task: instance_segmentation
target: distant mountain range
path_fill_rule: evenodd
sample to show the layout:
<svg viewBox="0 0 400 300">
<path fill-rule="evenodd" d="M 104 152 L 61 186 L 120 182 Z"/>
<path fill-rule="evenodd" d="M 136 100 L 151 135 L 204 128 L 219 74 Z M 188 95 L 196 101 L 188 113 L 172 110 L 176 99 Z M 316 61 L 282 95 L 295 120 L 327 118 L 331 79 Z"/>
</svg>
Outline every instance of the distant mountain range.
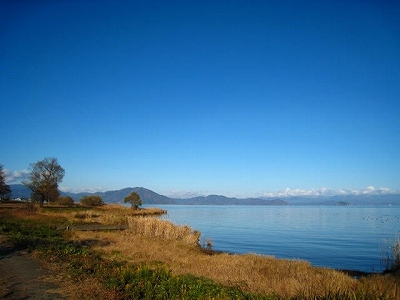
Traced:
<svg viewBox="0 0 400 300">
<path fill-rule="evenodd" d="M 400 194 L 374 195 L 365 195 L 321 196 L 312 196 L 306 197 L 298 196 L 275 198 L 241 198 L 227 197 L 219 195 L 200 196 L 185 199 L 173 198 L 158 194 L 148 189 L 141 187 L 134 188 L 126 188 L 118 190 L 93 193 L 69 193 L 61 192 L 61 196 L 71 196 L 77 203 L 83 196 L 90 195 L 98 195 L 107 203 L 123 203 L 123 199 L 133 191 L 137 192 L 142 200 L 143 204 L 166 204 L 189 205 L 391 205 L 400 205 Z M 11 184 L 12 198 L 30 198 L 30 190 L 21 184 Z"/>
</svg>

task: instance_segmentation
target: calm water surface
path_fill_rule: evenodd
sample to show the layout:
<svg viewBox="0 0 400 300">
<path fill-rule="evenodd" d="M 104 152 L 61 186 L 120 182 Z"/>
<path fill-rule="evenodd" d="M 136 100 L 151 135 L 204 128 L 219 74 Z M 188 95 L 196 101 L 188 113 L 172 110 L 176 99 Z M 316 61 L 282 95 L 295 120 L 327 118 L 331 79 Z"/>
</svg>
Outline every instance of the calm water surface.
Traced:
<svg viewBox="0 0 400 300">
<path fill-rule="evenodd" d="M 386 266 L 381 262 L 389 247 L 400 232 L 400 206 L 230 206 L 176 205 L 156 205 L 168 211 L 167 215 L 163 217 L 177 224 L 188 225 L 202 233 L 201 243 L 208 239 L 212 239 L 213 249 L 235 253 L 254 253 L 272 255 L 278 258 L 307 260 L 314 265 L 340 269 L 349 269 L 365 271 L 382 271 Z"/>
</svg>

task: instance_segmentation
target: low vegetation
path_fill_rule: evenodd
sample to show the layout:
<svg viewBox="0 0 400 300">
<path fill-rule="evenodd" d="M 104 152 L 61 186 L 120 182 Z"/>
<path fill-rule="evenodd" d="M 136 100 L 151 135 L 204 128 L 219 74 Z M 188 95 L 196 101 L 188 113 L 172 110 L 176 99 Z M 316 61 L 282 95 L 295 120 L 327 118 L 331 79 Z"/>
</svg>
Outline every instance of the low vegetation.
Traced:
<svg viewBox="0 0 400 300">
<path fill-rule="evenodd" d="M 395 272 L 400 273 L 400 236 L 396 236 L 398 237 L 395 237 L 394 242 L 389 242 L 389 241 L 382 246 L 382 250 L 381 259 L 382 264 L 386 266 L 386 269 L 390 271 L 391 272 Z"/>
<path fill-rule="evenodd" d="M 200 231 L 194 231 L 188 226 L 181 226 L 175 225 L 171 222 L 143 216 L 144 217 L 134 217 L 130 216 L 127 219 L 130 230 L 124 234 L 130 236 L 133 231 L 136 236 L 145 237 L 154 239 L 158 240 L 171 241 L 178 242 L 183 241 L 185 244 L 197 247 L 199 243 L 200 235 Z"/>
<path fill-rule="evenodd" d="M 32 212 L 23 208 L 0 208 L 0 233 L 6 236 L 18 249 L 26 249 L 56 266 L 69 284 L 65 292 L 67 298 L 78 299 L 92 298 L 103 299 L 397 299 L 400 294 L 400 279 L 398 273 L 374 274 L 355 279 L 342 272 L 329 269 L 312 267 L 307 261 L 283 260 L 254 254 L 236 255 L 215 252 L 198 246 L 200 233 L 187 226 L 176 226 L 170 222 L 143 215 L 148 213 L 159 214 L 160 210 L 147 211 L 147 209 L 134 210 L 118 206 L 105 205 L 97 208 L 78 207 L 70 208 L 59 208 L 45 207 Z M 122 231 L 79 231 L 63 230 L 67 224 L 126 224 L 129 229 Z"/>
<path fill-rule="evenodd" d="M 80 204 L 84 206 L 100 206 L 104 205 L 104 201 L 103 200 L 100 196 L 96 195 L 92 195 L 90 196 L 83 196 L 80 200 Z"/>
<path fill-rule="evenodd" d="M 58 198 L 56 202 L 56 204 L 64 206 L 74 206 L 74 201 L 72 197 L 68 196 L 62 196 L 58 197 Z"/>
</svg>

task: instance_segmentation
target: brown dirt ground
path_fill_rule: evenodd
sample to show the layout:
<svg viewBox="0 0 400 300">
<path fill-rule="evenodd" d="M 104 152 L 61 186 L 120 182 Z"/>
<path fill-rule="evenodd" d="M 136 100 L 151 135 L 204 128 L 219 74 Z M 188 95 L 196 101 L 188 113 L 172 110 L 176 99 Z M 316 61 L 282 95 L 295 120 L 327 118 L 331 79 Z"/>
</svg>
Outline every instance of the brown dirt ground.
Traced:
<svg viewBox="0 0 400 300">
<path fill-rule="evenodd" d="M 14 300 L 27 299 L 41 300 L 54 299 L 66 299 L 66 297 L 61 294 L 61 283 L 56 272 L 49 269 L 42 263 L 28 254 L 21 251 L 18 251 L 9 244 L 0 236 L 0 299 Z"/>
</svg>

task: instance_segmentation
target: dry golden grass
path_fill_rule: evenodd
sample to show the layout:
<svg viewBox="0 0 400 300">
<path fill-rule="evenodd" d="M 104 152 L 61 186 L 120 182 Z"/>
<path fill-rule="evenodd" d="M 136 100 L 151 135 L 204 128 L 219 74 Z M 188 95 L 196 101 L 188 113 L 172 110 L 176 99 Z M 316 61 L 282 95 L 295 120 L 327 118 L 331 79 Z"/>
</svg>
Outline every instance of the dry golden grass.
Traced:
<svg viewBox="0 0 400 300">
<path fill-rule="evenodd" d="M 211 255 L 198 246 L 199 233 L 186 226 L 177 226 L 168 221 L 162 221 L 154 218 L 142 217 L 128 217 L 128 222 L 130 229 L 123 232 L 98 232 L 94 233 L 86 232 L 76 232 L 73 237 L 77 240 L 83 240 L 94 239 L 99 241 L 97 249 L 114 258 L 133 262 L 162 263 L 166 265 L 176 274 L 191 274 L 212 279 L 224 285 L 235 286 L 245 291 L 279 295 L 283 297 L 303 296 L 312 298 L 316 296 L 324 297 L 338 293 L 346 295 L 361 294 L 368 292 L 381 296 L 385 294 L 396 295 L 396 284 L 400 286 L 399 281 L 390 276 L 377 275 L 359 280 L 354 279 L 341 272 L 329 269 L 312 267 L 308 262 L 296 260 L 285 260 L 253 254 L 235 255 L 224 253 L 215 253 Z"/>
<path fill-rule="evenodd" d="M 37 214 L 52 216 L 57 216 L 62 217 L 66 219 L 68 224 L 70 225 L 78 223 L 97 223 L 109 225 L 117 225 L 128 224 L 128 216 L 150 216 L 161 215 L 166 212 L 162 209 L 156 208 L 136 209 L 132 209 L 119 204 L 109 204 L 93 208 L 88 208 L 84 210 L 74 211 L 70 211 L 67 209 L 62 209 L 58 210 L 53 206 L 47 206 L 47 211 L 46 209 Z"/>
<path fill-rule="evenodd" d="M 97 249 L 120 258 L 135 262 L 145 262 L 164 263 L 176 274 L 185 274 L 189 273 L 198 276 L 207 277 L 227 286 L 236 286 L 246 291 L 259 292 L 268 294 L 272 293 L 287 297 L 298 295 L 310 296 L 317 295 L 324 296 L 331 292 L 349 288 L 354 289 L 357 282 L 344 274 L 332 270 L 312 268 L 309 263 L 302 261 L 292 261 L 280 260 L 269 257 L 252 254 L 242 255 L 219 254 L 209 255 L 192 245 L 188 245 L 183 242 L 174 242 L 163 240 L 158 240 L 126 231 L 123 233 L 117 234 L 110 232 L 96 233 L 95 235 L 85 232 L 77 232 L 76 239 L 89 239 L 93 238 L 108 241 L 107 245 Z"/>
<path fill-rule="evenodd" d="M 200 232 L 194 231 L 188 226 L 181 226 L 175 225 L 171 222 L 167 221 L 163 221 L 155 218 L 143 217 L 128 217 L 127 219 L 130 230 L 129 231 L 141 236 L 148 237 L 165 240 L 166 241 L 182 241 L 189 245 L 193 245 L 194 246 L 198 245 L 199 240 L 200 236 Z"/>
<path fill-rule="evenodd" d="M 143 208 L 138 209 L 134 209 L 124 206 L 120 204 L 109 204 L 101 206 L 100 206 L 95 210 L 106 212 L 113 214 L 128 215 L 160 215 L 164 213 L 166 213 L 166 211 L 159 208 L 149 208 L 141 209 Z"/>
<path fill-rule="evenodd" d="M 224 285 L 238 287 L 244 291 L 274 294 L 284 297 L 300 296 L 312 299 L 316 297 L 326 297 L 333 294 L 341 294 L 348 298 L 358 299 L 367 293 L 372 294 L 381 299 L 400 299 L 400 278 L 390 275 L 373 275 L 356 280 L 341 272 L 330 269 L 312 267 L 308 262 L 296 260 L 285 260 L 253 254 L 235 255 L 224 253 L 210 253 L 201 248 L 198 244 L 200 233 L 187 226 L 177 226 L 168 221 L 163 221 L 153 217 L 133 216 L 135 211 L 125 207 L 106 205 L 99 209 L 84 211 L 58 211 L 44 212 L 38 211 L 34 213 L 23 210 L 14 212 L 21 218 L 48 218 L 57 215 L 71 222 L 77 222 L 76 213 L 88 213 L 81 221 L 108 224 L 115 224 L 122 222 L 129 225 L 129 229 L 124 231 L 93 232 L 87 231 L 72 232 L 72 239 L 91 246 L 102 252 L 104 256 L 115 259 L 137 263 L 144 262 L 157 265 L 161 263 L 166 265 L 175 274 L 191 274 L 209 278 Z"/>
</svg>

